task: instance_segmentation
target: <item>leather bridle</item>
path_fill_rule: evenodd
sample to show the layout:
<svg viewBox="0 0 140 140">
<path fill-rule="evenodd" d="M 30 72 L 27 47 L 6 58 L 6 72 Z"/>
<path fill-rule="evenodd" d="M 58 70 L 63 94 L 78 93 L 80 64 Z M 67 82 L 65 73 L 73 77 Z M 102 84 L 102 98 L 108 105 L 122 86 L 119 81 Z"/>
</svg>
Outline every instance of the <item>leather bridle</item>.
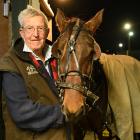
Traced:
<svg viewBox="0 0 140 140">
<path fill-rule="evenodd" d="M 95 103 L 99 98 L 99 96 L 98 96 L 91 91 L 87 83 L 93 83 L 94 79 L 93 81 L 91 74 L 89 76 L 88 76 L 85 74 L 83 74 L 80 72 L 79 65 L 76 54 L 75 46 L 77 38 L 82 28 L 83 24 L 84 23 L 79 20 L 81 19 L 77 19 L 77 20 L 74 26 L 69 40 L 67 44 L 68 45 L 67 49 L 66 60 L 65 68 L 63 73 L 61 73 L 60 69 L 60 65 L 61 61 L 59 57 L 58 60 L 58 75 L 59 77 L 56 83 L 60 93 L 61 101 L 63 101 L 63 97 L 64 89 L 73 89 L 79 91 L 84 97 L 89 98 L 92 100 L 92 105 L 96 104 Z M 74 84 L 70 82 L 66 82 L 65 80 L 67 76 L 80 76 L 80 77 L 84 82 L 81 83 L 83 84 Z M 75 66 L 76 64 L 76 70 L 72 71 L 69 71 L 69 65 L 70 57 L 72 57 L 73 55 Z M 84 80 L 85 78 L 89 80 L 86 83 Z M 91 67 L 91 72 L 92 74 L 92 69 Z"/>
</svg>

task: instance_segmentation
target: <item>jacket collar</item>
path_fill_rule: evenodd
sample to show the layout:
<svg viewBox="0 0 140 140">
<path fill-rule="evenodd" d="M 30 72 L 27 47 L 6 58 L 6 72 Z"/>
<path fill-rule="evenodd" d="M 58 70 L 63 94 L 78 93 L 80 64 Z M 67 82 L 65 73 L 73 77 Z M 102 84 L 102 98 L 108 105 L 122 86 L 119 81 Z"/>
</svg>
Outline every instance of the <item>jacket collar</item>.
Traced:
<svg viewBox="0 0 140 140">
<path fill-rule="evenodd" d="M 30 57 L 29 56 L 29 52 L 24 52 L 23 50 L 24 46 L 24 42 L 22 38 L 18 38 L 20 39 L 17 39 L 13 47 L 14 51 L 19 58 L 24 60 L 27 61 L 31 61 Z M 51 44 L 53 43 L 48 40 L 46 40 L 46 45 L 53 45 Z"/>
<path fill-rule="evenodd" d="M 29 54 L 29 52 L 23 52 L 24 44 L 24 40 L 23 42 L 22 38 L 18 38 L 20 39 L 17 39 L 13 47 L 14 51 L 18 57 L 26 61 L 30 61 Z"/>
</svg>

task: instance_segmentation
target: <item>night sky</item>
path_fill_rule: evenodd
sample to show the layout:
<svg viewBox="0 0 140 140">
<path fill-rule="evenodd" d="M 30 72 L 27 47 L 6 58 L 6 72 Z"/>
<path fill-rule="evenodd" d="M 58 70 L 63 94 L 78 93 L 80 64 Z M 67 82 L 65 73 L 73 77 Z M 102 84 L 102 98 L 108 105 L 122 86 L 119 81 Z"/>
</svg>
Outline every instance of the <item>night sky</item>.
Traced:
<svg viewBox="0 0 140 140">
<path fill-rule="evenodd" d="M 70 1 L 66 3 L 59 3 L 60 0 L 50 0 L 49 2 L 54 12 L 56 12 L 56 8 L 60 8 L 64 12 L 66 16 L 75 16 L 79 17 L 84 20 L 88 20 L 89 19 L 96 14 L 96 12 L 103 8 L 104 8 L 103 22 L 102 23 L 97 32 L 95 37 L 97 41 L 100 45 L 103 52 L 108 52 L 113 53 L 117 51 L 115 50 L 123 49 L 120 51 L 124 51 L 127 47 L 128 40 L 128 36 L 127 31 L 123 30 L 123 26 L 126 22 L 130 22 L 132 25 L 132 29 L 134 33 L 134 35 L 131 39 L 131 45 L 132 51 L 139 52 L 139 56 L 140 54 L 140 7 L 138 3 L 138 0 L 132 0 L 134 1 L 128 0 L 129 1 L 123 0 L 64 0 L 66 1 Z M 123 48 L 119 48 L 118 45 L 119 42 L 123 42 L 124 46 Z"/>
</svg>

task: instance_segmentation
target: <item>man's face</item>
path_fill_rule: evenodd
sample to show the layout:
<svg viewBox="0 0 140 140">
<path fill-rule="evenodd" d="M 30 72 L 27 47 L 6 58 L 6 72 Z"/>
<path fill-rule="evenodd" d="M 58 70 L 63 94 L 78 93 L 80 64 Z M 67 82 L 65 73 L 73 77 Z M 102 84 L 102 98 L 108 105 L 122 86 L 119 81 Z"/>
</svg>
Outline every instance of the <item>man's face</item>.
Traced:
<svg viewBox="0 0 140 140">
<path fill-rule="evenodd" d="M 23 39 L 27 45 L 31 50 L 36 51 L 42 49 L 44 46 L 45 41 L 48 35 L 48 31 L 49 31 L 47 27 L 46 27 L 44 22 L 44 18 L 40 16 L 36 16 L 34 17 L 25 18 L 24 21 L 24 25 L 20 30 L 20 34 Z"/>
</svg>

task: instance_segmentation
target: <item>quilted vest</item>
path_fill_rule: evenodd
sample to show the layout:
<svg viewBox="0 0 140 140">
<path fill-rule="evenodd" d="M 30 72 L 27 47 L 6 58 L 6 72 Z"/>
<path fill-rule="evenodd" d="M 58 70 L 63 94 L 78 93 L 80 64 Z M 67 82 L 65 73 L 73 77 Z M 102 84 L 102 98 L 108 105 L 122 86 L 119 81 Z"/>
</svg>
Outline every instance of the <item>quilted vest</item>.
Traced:
<svg viewBox="0 0 140 140">
<path fill-rule="evenodd" d="M 52 92 L 44 78 L 37 72 L 35 68 L 30 62 L 31 61 L 26 61 L 26 57 L 24 56 L 21 58 L 16 55 L 14 50 L 12 47 L 9 52 L 1 59 L 0 64 L 0 71 L 5 71 L 14 72 L 21 75 L 24 79 L 27 89 L 29 98 L 34 102 L 38 103 L 45 104 L 45 105 L 50 104 L 52 105 L 58 103 L 58 99 L 56 95 Z M 64 127 L 57 129 L 50 129 L 43 132 L 38 133 L 27 130 L 24 130 L 17 127 L 13 121 L 9 112 L 8 111 L 6 103 L 4 97 L 2 100 L 3 117 L 5 126 L 5 132 L 6 140 L 59 140 L 66 140 L 66 128 Z"/>
</svg>

